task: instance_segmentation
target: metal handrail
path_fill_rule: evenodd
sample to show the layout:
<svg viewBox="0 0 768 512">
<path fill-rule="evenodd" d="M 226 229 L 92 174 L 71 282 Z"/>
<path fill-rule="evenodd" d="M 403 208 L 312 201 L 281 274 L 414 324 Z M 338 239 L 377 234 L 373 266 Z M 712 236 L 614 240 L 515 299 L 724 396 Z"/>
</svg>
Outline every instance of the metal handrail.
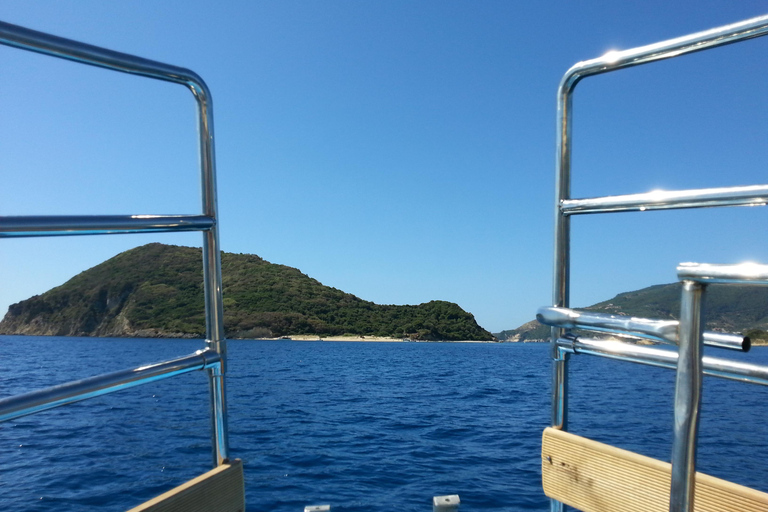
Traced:
<svg viewBox="0 0 768 512">
<path fill-rule="evenodd" d="M 676 377 L 674 415 L 674 433 L 671 462 L 672 466 L 670 500 L 670 511 L 692 511 L 694 506 L 696 452 L 704 363 L 702 351 L 701 332 L 703 324 L 702 306 L 709 283 L 768 285 L 768 266 L 749 263 L 734 265 L 719 265 L 687 263 L 678 266 L 678 277 L 682 283 L 679 342 L 680 346 Z"/>
<path fill-rule="evenodd" d="M 196 73 L 188 69 L 80 42 L 0 21 L 0 44 L 77 62 L 140 76 L 181 84 L 190 88 L 195 95 L 199 94 L 210 97 L 208 89 L 201 77 Z"/>
<path fill-rule="evenodd" d="M 91 215 L 87 216 L 0 216 L 0 238 L 9 237 L 30 237 L 80 235 L 130 233 L 146 233 L 192 231 L 206 231 L 212 229 L 217 221 L 212 217 L 201 215 Z"/>
<path fill-rule="evenodd" d="M 698 208 L 726 206 L 765 206 L 768 202 L 768 185 L 754 185 L 756 186 L 726 187 L 673 191 L 660 190 L 644 193 L 580 199 L 566 199 L 561 201 L 560 210 L 563 215 L 568 215 L 641 211 Z"/>
<path fill-rule="evenodd" d="M 636 337 L 674 345 L 678 345 L 678 333 L 680 321 L 674 320 L 659 320 L 617 315 L 606 314 L 562 308 L 541 307 L 535 317 L 540 323 L 553 327 L 568 329 L 582 329 Z M 749 337 L 733 334 L 710 332 L 703 332 L 703 338 L 704 344 L 710 346 L 748 352 L 752 346 Z"/>
<path fill-rule="evenodd" d="M 645 46 L 606 54 L 599 58 L 577 63 L 566 72 L 559 85 L 557 96 L 557 131 L 555 203 L 553 307 L 568 308 L 570 301 L 570 218 L 572 214 L 713 206 L 731 206 L 735 204 L 763 204 L 764 189 L 744 190 L 739 188 L 673 192 L 664 197 L 653 193 L 581 200 L 571 198 L 571 135 L 573 111 L 572 104 L 573 92 L 577 83 L 586 77 L 657 61 L 761 36 L 768 34 L 768 15 Z M 676 401 L 675 438 L 673 445 L 673 468 L 669 510 L 687 512 L 692 509 L 692 497 L 696 431 L 702 362 L 700 353 L 701 325 L 700 306 L 704 283 L 682 277 L 683 285 L 679 330 L 680 360 L 676 384 L 678 388 Z M 556 340 L 566 337 L 566 328 L 551 327 L 551 353 L 553 360 L 552 383 L 552 425 L 559 429 L 568 429 L 568 351 L 560 349 Z M 563 512 L 563 504 L 551 499 L 551 512 Z"/>
<path fill-rule="evenodd" d="M 678 361 L 678 352 L 646 345 L 639 345 L 616 340 L 606 340 L 575 336 L 576 337 L 561 338 L 556 341 L 559 350 L 568 353 L 590 355 L 616 360 L 666 368 L 676 370 Z M 768 386 L 768 367 L 760 365 L 720 358 L 703 356 L 703 374 L 715 377 L 747 383 Z"/>
<path fill-rule="evenodd" d="M 0 21 L 0 44 L 93 66 L 183 85 L 192 92 L 197 104 L 202 212 L 197 216 L 170 216 L 163 219 L 158 216 L 84 216 L 3 218 L 11 229 L 3 232 L 3 236 L 47 236 L 67 234 L 100 234 L 120 232 L 177 231 L 201 230 L 203 234 L 203 270 L 206 325 L 206 347 L 217 355 L 219 362 L 207 367 L 211 397 L 211 418 L 214 467 L 228 461 L 229 453 L 225 390 L 226 344 L 224 333 L 220 244 L 217 220 L 218 216 L 214 146 L 212 97 L 209 89 L 201 77 L 191 70 L 59 37 Z"/>
<path fill-rule="evenodd" d="M 193 354 L 179 358 L 157 363 L 100 375 L 5 398 L 0 400 L 0 422 L 6 421 L 60 406 L 118 391 L 132 387 L 203 369 L 212 368 L 221 364 L 220 356 L 211 350 L 199 350 Z"/>
<path fill-rule="evenodd" d="M 744 263 L 732 265 L 702 264 L 700 263 L 682 263 L 677 267 L 678 278 L 682 280 L 691 280 L 707 284 L 736 284 L 759 285 L 768 285 L 768 265 L 752 263 Z"/>
</svg>

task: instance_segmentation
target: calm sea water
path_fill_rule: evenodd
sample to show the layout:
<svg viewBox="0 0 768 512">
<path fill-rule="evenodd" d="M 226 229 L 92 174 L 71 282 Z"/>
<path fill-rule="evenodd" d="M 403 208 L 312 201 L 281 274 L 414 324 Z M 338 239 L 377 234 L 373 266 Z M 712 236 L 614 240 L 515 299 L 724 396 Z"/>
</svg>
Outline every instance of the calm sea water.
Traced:
<svg viewBox="0 0 768 512">
<path fill-rule="evenodd" d="M 248 511 L 300 512 L 309 504 L 331 504 L 333 510 L 429 511 L 433 495 L 460 494 L 463 511 L 507 511 L 548 510 L 548 502 L 540 490 L 539 452 L 541 430 L 549 423 L 549 364 L 544 344 L 364 343 L 242 341 L 230 341 L 229 403 L 231 452 L 245 462 Z M 0 424 L 0 506 L 6 511 L 123 511 L 209 469 L 210 456 L 207 378 L 201 371 Z M 571 431 L 668 461 L 671 445 L 673 371 L 579 356 L 573 358 Z M 2 397 L 76 378 L 184 355 L 200 348 L 201 341 L 68 338 L 2 337 Z M 705 378 L 699 469 L 768 492 L 768 389 Z M 743 358 L 768 364 L 768 350 L 757 348 Z"/>
</svg>

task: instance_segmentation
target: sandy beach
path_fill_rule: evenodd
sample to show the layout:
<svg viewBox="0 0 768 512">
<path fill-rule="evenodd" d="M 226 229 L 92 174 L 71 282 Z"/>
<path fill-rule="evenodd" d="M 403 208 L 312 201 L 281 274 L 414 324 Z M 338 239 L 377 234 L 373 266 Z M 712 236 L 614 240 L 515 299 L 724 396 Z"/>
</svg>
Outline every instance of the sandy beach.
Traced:
<svg viewBox="0 0 768 512">
<path fill-rule="evenodd" d="M 325 341 L 358 342 L 416 342 L 420 343 L 433 342 L 460 343 L 492 343 L 495 341 L 487 340 L 483 341 L 469 340 L 446 341 L 446 340 L 431 341 L 421 340 L 413 340 L 398 338 L 371 336 L 337 336 L 319 337 L 316 335 L 292 335 L 279 338 L 271 338 L 271 340 L 300 341 Z"/>
<path fill-rule="evenodd" d="M 395 338 L 371 336 L 335 336 L 323 337 L 321 338 L 315 335 L 292 335 L 282 339 L 297 341 L 339 341 L 362 342 L 403 342 L 403 338 Z"/>
</svg>

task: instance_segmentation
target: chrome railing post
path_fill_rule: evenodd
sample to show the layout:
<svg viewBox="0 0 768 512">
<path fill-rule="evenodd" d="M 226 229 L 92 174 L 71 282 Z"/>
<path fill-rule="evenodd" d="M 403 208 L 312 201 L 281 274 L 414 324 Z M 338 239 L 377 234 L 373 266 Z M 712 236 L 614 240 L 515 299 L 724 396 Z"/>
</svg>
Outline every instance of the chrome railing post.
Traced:
<svg viewBox="0 0 768 512">
<path fill-rule="evenodd" d="M 569 307 L 570 267 L 570 217 L 564 215 L 561 209 L 562 202 L 570 198 L 571 188 L 571 157 L 572 91 L 576 81 L 570 79 L 570 75 L 566 74 L 561 83 L 557 95 L 556 179 L 554 258 L 553 285 L 553 306 L 558 307 Z M 565 335 L 565 330 L 560 328 L 551 328 L 551 355 L 553 360 L 552 377 L 552 426 L 566 431 L 568 420 L 568 353 L 558 350 L 557 340 Z M 562 512 L 565 506 L 553 498 L 550 502 L 550 512 Z"/>
<path fill-rule="evenodd" d="M 208 368 L 208 372 L 211 404 L 211 417 L 213 456 L 214 467 L 228 462 L 229 456 L 227 412 L 226 407 L 224 381 L 223 360 L 218 363 Z"/>
<path fill-rule="evenodd" d="M 229 457 L 227 414 L 225 378 L 226 370 L 226 343 L 223 320 L 223 306 L 222 285 L 215 164 L 212 97 L 205 83 L 201 81 L 192 89 L 198 103 L 199 120 L 198 125 L 200 142 L 202 206 L 204 214 L 214 219 L 214 223 L 211 229 L 203 233 L 203 259 L 206 324 L 206 345 L 220 356 L 221 364 L 208 369 L 210 395 L 211 399 L 211 419 L 213 454 L 213 463 L 215 467 L 226 462 Z"/>
<path fill-rule="evenodd" d="M 570 198 L 571 180 L 570 172 L 571 166 L 570 140 L 571 124 L 572 87 L 576 84 L 565 77 L 558 88 L 557 107 L 556 175 L 555 219 L 553 299 L 553 307 L 569 307 L 570 265 L 570 218 L 562 214 L 560 203 Z M 552 403 L 552 427 L 565 429 L 567 422 L 567 356 L 558 350 L 557 340 L 565 335 L 565 329 L 554 327 L 551 331 L 551 355 L 553 360 Z"/>
<path fill-rule="evenodd" d="M 670 499 L 670 512 L 693 512 L 694 506 L 696 453 L 703 374 L 702 359 L 703 352 L 702 333 L 703 321 L 702 310 L 705 285 L 695 281 L 683 280 L 682 289 L 679 335 L 679 353 L 676 380 L 674 406 L 674 434 L 671 461 L 672 465 Z"/>
<path fill-rule="evenodd" d="M 560 206 L 561 202 L 570 198 L 570 168 L 571 164 L 570 145 L 571 115 L 571 95 L 572 85 L 564 81 L 558 90 L 557 107 L 556 177 L 554 258 L 553 303 L 554 307 L 569 307 L 570 265 L 570 218 L 562 213 Z M 557 349 L 557 340 L 565 335 L 565 330 L 560 328 L 552 328 L 551 333 L 552 381 L 551 387 L 552 399 L 551 423 L 553 427 L 563 430 L 567 430 L 568 402 L 568 354 Z M 550 499 L 550 512 L 562 512 L 564 506 L 560 501 Z"/>
</svg>

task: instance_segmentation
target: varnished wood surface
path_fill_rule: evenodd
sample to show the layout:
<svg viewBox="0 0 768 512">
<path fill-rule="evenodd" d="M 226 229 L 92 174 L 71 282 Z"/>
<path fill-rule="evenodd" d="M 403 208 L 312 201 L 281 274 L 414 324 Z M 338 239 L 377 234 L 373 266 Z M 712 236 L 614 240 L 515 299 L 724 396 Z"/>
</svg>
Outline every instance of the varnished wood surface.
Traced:
<svg viewBox="0 0 768 512">
<path fill-rule="evenodd" d="M 163 494 L 137 507 L 131 509 L 127 512 L 245 512 L 243 471 L 241 461 L 237 459 L 227 464 L 222 465 Z"/>
<path fill-rule="evenodd" d="M 548 496 L 585 512 L 667 512 L 669 508 L 669 494 L 671 465 L 667 463 L 551 428 L 546 428 L 543 435 L 542 452 L 542 477 L 544 492 Z M 694 505 L 695 512 L 768 512 L 768 494 L 697 472 Z"/>
</svg>

